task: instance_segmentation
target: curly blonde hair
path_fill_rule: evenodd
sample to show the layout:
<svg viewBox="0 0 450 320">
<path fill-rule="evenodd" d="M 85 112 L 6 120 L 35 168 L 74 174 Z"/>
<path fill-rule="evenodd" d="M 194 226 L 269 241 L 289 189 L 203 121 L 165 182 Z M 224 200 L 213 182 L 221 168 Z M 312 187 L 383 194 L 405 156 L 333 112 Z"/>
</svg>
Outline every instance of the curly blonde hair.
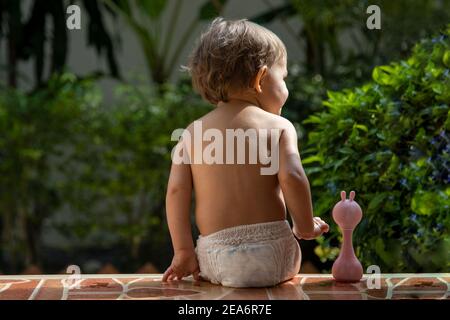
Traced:
<svg viewBox="0 0 450 320">
<path fill-rule="evenodd" d="M 259 69 L 265 65 L 270 67 L 282 59 L 287 59 L 286 48 L 282 41 L 271 31 L 257 24 L 244 19 L 238 20 L 224 20 L 221 16 L 212 21 L 209 27 L 201 36 L 190 56 L 188 64 L 185 68 L 191 75 L 193 88 L 206 100 L 216 105 L 220 101 L 227 102 L 230 90 L 251 88 L 255 77 Z"/>
</svg>

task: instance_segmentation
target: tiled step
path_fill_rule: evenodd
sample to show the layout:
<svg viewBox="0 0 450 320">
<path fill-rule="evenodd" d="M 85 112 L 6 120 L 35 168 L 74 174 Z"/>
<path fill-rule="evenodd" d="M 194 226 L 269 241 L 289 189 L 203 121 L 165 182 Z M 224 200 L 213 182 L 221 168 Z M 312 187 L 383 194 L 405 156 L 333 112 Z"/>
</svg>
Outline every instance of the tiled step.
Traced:
<svg viewBox="0 0 450 320">
<path fill-rule="evenodd" d="M 229 288 L 211 284 L 203 281 L 195 282 L 190 278 L 180 281 L 175 281 L 168 283 L 161 283 L 162 274 L 127 274 L 57 275 L 0 275 L 0 300 L 17 299 L 58 299 L 165 299 L 223 299 L 255 299 L 259 300 L 274 299 L 322 299 L 349 299 L 353 300 L 370 299 L 449 299 L 450 285 L 450 274 L 385 274 L 380 277 L 380 288 L 371 288 L 366 274 L 359 283 L 339 283 L 333 280 L 332 275 L 306 274 L 299 274 L 293 279 L 277 286 L 268 288 L 251 288 L 241 289 Z"/>
</svg>

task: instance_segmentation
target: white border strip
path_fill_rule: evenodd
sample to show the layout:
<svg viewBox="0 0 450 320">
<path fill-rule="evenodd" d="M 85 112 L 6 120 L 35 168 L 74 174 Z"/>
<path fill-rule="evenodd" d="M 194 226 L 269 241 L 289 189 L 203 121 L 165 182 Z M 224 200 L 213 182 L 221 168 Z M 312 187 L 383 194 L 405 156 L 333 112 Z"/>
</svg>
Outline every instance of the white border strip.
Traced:
<svg viewBox="0 0 450 320">
<path fill-rule="evenodd" d="M 135 278 L 152 279 L 157 281 L 162 279 L 163 274 L 80 274 L 80 279 L 93 279 L 91 278 L 100 279 L 108 279 L 113 278 L 117 279 L 126 278 Z M 14 280 L 18 279 L 23 280 L 30 280 L 53 279 L 66 279 L 72 274 L 51 274 L 47 275 L 0 275 L 0 280 L 8 279 L 10 280 Z M 401 273 L 395 274 L 382 274 L 381 276 L 384 278 L 403 278 L 407 277 L 420 278 L 441 278 L 450 277 L 450 273 Z M 298 274 L 294 277 L 299 278 L 305 278 L 303 277 L 312 278 L 333 278 L 331 274 Z M 373 276 L 373 274 L 367 274 L 362 277 L 369 276 Z"/>
</svg>

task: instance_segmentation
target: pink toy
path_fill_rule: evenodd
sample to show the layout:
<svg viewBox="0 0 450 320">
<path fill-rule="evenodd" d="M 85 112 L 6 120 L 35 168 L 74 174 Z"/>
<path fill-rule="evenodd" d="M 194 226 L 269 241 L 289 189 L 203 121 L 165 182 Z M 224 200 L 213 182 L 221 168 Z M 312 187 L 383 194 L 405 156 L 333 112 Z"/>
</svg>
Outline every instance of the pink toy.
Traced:
<svg viewBox="0 0 450 320">
<path fill-rule="evenodd" d="M 343 241 L 340 253 L 337 259 L 332 266 L 332 273 L 335 280 L 343 282 L 358 282 L 362 277 L 363 273 L 363 269 L 361 264 L 355 255 L 352 242 L 352 237 L 353 231 L 362 218 L 362 211 L 357 202 L 353 200 L 355 196 L 355 192 L 351 191 L 349 200 L 346 199 L 346 192 L 341 190 L 341 200 L 334 207 L 332 213 L 333 219 L 339 226 L 343 235 Z"/>
</svg>

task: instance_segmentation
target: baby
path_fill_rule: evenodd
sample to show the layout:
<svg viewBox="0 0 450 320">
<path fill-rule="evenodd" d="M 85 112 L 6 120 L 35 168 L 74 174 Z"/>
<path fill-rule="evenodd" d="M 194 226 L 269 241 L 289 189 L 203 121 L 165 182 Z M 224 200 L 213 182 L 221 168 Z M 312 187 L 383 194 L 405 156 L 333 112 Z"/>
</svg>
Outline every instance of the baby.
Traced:
<svg viewBox="0 0 450 320">
<path fill-rule="evenodd" d="M 297 239 L 314 239 L 330 228 L 322 219 L 313 216 L 312 204 L 309 183 L 302 166 L 297 143 L 297 133 L 292 123 L 280 115 L 281 109 L 288 97 L 288 91 L 284 80 L 287 75 L 287 51 L 281 40 L 268 29 L 246 20 L 228 21 L 217 17 L 202 35 L 190 58 L 188 66 L 194 88 L 208 101 L 217 107 L 187 127 L 175 149 L 179 151 L 185 161 L 173 161 L 167 189 L 166 202 L 167 220 L 174 249 L 174 256 L 171 264 L 163 275 L 163 282 L 180 279 L 192 275 L 197 280 L 203 279 L 213 283 L 231 287 L 257 287 L 272 286 L 293 278 L 300 270 L 301 252 Z M 191 230 L 190 211 L 192 190 L 195 191 L 195 219 L 200 235 L 194 247 Z M 268 164 L 261 150 L 274 161 L 276 170 L 264 171 Z M 292 220 L 292 230 L 286 218 L 286 205 Z M 198 143 L 199 125 L 202 132 L 209 131 Z M 240 146 L 233 145 L 235 138 L 241 142 Z M 202 159 L 209 154 L 212 159 Z M 221 153 L 225 155 L 226 160 L 220 158 Z M 255 162 L 256 155 L 260 156 Z"/>
</svg>

